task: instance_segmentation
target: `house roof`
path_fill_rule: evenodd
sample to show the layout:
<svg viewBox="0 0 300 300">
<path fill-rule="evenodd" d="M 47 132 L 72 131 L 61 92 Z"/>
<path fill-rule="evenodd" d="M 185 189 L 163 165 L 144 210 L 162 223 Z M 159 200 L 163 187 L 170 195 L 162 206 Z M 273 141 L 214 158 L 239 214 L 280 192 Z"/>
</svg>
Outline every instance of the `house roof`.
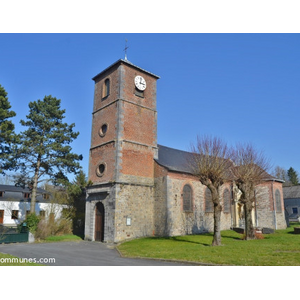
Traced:
<svg viewBox="0 0 300 300">
<path fill-rule="evenodd" d="M 300 198 L 300 185 L 295 185 L 297 186 L 283 187 L 283 198 L 286 199 L 291 199 Z"/>
<path fill-rule="evenodd" d="M 32 191 L 28 188 L 25 188 L 19 187 L 12 185 L 1 185 L 0 183 L 0 191 L 6 192 L 10 191 L 8 192 L 22 192 L 29 193 Z M 37 193 L 48 193 L 48 194 L 50 193 L 45 190 L 40 188 L 37 188 Z"/>
<path fill-rule="evenodd" d="M 21 194 L 27 193 L 31 194 L 32 191 L 28 188 L 17 187 L 13 185 L 0 185 L 0 192 L 4 192 L 0 198 L 0 201 L 24 201 L 24 197 L 26 196 Z M 46 203 L 51 201 L 51 197 L 48 197 L 44 198 L 44 194 L 52 195 L 51 194 L 51 193 L 43 189 L 39 188 L 37 188 L 37 198 L 36 200 L 40 202 Z M 29 198 L 26 198 L 26 201 L 31 201 L 31 197 L 29 195 Z"/>
</svg>

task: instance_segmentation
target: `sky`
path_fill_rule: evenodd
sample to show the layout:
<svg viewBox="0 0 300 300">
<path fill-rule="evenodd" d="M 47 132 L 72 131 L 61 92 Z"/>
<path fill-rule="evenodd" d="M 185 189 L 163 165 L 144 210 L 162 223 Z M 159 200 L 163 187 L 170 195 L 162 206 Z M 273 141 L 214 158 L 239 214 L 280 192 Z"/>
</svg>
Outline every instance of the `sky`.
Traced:
<svg viewBox="0 0 300 300">
<path fill-rule="evenodd" d="M 29 113 L 28 104 L 49 95 L 61 99 L 61 108 L 66 109 L 65 120 L 68 124 L 75 123 L 75 130 L 80 132 L 79 137 L 72 144 L 73 152 L 83 155 L 82 167 L 87 175 L 90 143 L 94 86 L 93 77 L 118 60 L 124 57 L 125 40 L 127 40 L 127 57 L 130 62 L 161 77 L 157 82 L 158 143 L 170 147 L 188 151 L 198 135 L 210 135 L 219 137 L 230 144 L 251 142 L 257 150 L 262 150 L 274 166 L 280 166 L 286 169 L 292 167 L 300 172 L 299 148 L 300 142 L 298 135 L 300 120 L 299 116 L 300 106 L 300 34 L 253 33 L 124 33 L 52 33 L 0 33 L 0 83 L 8 93 L 8 98 L 17 116 L 13 118 L 17 132 L 24 130 L 19 123 Z"/>
</svg>

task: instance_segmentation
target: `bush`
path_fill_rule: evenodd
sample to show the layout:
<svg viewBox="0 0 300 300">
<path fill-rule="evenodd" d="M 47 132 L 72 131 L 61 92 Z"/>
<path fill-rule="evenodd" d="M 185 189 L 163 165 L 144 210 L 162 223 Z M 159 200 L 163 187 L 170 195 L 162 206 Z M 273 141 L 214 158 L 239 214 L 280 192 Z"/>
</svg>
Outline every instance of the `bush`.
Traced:
<svg viewBox="0 0 300 300">
<path fill-rule="evenodd" d="M 261 234 L 263 233 L 259 231 L 255 231 L 255 235 L 254 239 L 264 239 L 265 238 L 263 234 Z M 246 234 L 243 234 L 242 237 L 243 240 L 246 240 Z"/>
<path fill-rule="evenodd" d="M 60 219 L 52 221 L 45 219 L 43 219 L 39 222 L 37 230 L 35 236 L 35 238 L 40 239 L 45 239 L 50 236 L 62 235 L 67 234 L 72 234 L 72 220 L 67 219 L 63 218 L 60 218 Z"/>
<path fill-rule="evenodd" d="M 35 233 L 38 227 L 38 225 L 40 221 L 40 217 L 39 217 L 34 213 L 30 213 L 26 218 L 24 222 L 28 228 L 31 233 Z"/>
</svg>

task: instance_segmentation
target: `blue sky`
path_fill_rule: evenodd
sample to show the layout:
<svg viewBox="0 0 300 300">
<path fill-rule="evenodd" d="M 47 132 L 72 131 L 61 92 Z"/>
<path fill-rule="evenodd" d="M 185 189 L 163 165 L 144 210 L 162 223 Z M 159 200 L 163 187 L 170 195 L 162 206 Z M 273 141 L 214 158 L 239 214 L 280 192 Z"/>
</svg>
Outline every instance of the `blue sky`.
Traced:
<svg viewBox="0 0 300 300">
<path fill-rule="evenodd" d="M 16 125 L 16 131 L 24 130 L 19 124 L 20 119 L 25 119 L 28 112 L 28 103 L 49 95 L 62 99 L 61 107 L 66 109 L 66 122 L 76 124 L 75 129 L 81 133 L 73 145 L 73 151 L 84 156 L 82 163 L 83 170 L 87 173 L 90 142 L 94 84 L 91 78 L 119 59 L 124 57 L 125 38 L 128 40 L 128 60 L 137 65 L 159 76 L 157 87 L 158 143 L 167 146 L 188 151 L 191 142 L 195 141 L 197 135 L 205 134 L 221 137 L 230 144 L 238 142 L 251 142 L 258 149 L 263 151 L 273 164 L 286 168 L 293 167 L 300 172 L 299 150 L 300 142 L 298 135 L 300 120 L 299 116 L 300 106 L 299 96 L 300 92 L 300 34 L 230 34 L 172 33 L 136 34 L 132 33 L 60 34 L 0 34 L 0 84 L 6 89 L 13 110 L 18 114 L 13 120 Z"/>
</svg>

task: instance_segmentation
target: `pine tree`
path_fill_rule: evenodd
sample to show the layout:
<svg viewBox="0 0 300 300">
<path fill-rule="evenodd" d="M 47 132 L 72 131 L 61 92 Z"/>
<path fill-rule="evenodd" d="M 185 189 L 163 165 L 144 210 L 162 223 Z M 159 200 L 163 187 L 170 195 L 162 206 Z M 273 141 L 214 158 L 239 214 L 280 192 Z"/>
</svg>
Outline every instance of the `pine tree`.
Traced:
<svg viewBox="0 0 300 300">
<path fill-rule="evenodd" d="M 289 180 L 293 185 L 298 185 L 299 183 L 298 179 L 298 175 L 296 171 L 291 167 L 290 167 L 287 172 Z"/>
<path fill-rule="evenodd" d="M 92 185 L 92 182 L 87 180 L 85 173 L 81 170 L 76 176 L 73 182 L 68 185 L 67 189 L 69 200 L 69 204 L 72 208 L 74 212 L 73 221 L 73 234 L 84 235 L 85 212 L 86 194 L 86 188 Z"/>
<path fill-rule="evenodd" d="M 23 180 L 32 190 L 31 195 L 31 203 L 30 212 L 35 213 L 36 194 L 38 183 L 45 179 L 52 179 L 55 183 L 59 182 L 68 181 L 67 174 L 72 173 L 76 174 L 80 168 L 79 162 L 83 156 L 72 153 L 71 142 L 76 139 L 80 132 L 73 132 L 74 124 L 69 125 L 63 122 L 65 111 L 60 108 L 60 104 L 61 100 L 51 96 L 45 96 L 43 100 L 39 100 L 29 103 L 29 113 L 26 117 L 27 121 L 21 120 L 20 124 L 28 128 L 20 134 L 20 144 L 16 156 Z"/>
<path fill-rule="evenodd" d="M 14 125 L 10 119 L 16 115 L 15 111 L 10 110 L 11 108 L 10 102 L 8 100 L 7 93 L 4 88 L 0 84 L 0 174 L 4 172 L 4 170 L 9 168 L 9 164 L 12 168 L 12 159 L 10 162 L 10 156 L 12 152 L 12 145 L 16 140 L 16 136 L 14 132 Z"/>
</svg>

